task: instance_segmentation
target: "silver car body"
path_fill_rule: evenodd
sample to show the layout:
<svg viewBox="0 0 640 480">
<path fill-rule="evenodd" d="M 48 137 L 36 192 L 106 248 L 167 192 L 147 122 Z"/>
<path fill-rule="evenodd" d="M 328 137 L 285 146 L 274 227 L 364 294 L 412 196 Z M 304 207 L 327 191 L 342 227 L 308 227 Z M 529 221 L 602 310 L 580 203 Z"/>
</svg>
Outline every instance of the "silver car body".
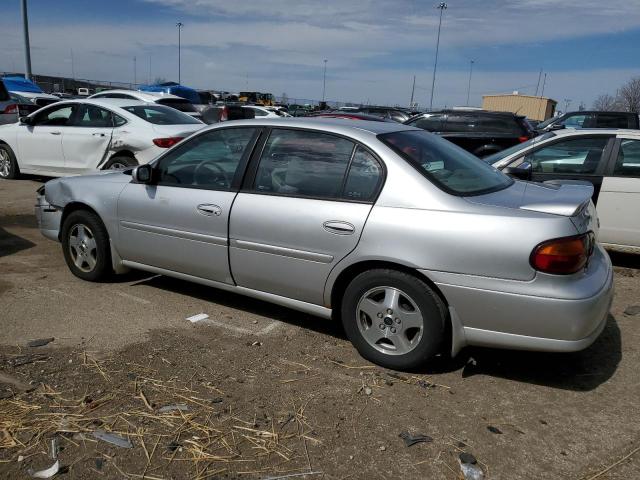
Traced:
<svg viewBox="0 0 640 480">
<path fill-rule="evenodd" d="M 241 126 L 299 128 L 344 136 L 371 149 L 383 163 L 387 174 L 375 204 L 265 195 L 247 191 L 211 191 L 136 184 L 130 175 L 121 172 L 52 180 L 38 197 L 36 212 L 43 235 L 59 242 L 61 222 L 66 213 L 78 207 L 93 209 L 103 221 L 110 236 L 113 266 L 117 273 L 133 268 L 164 274 L 252 296 L 327 318 L 337 306 L 333 303 L 348 279 L 363 269 L 383 266 L 408 270 L 423 277 L 438 291 L 448 307 L 452 334 L 451 350 L 455 355 L 464 344 L 549 351 L 575 351 L 589 346 L 604 328 L 612 297 L 612 267 L 607 254 L 597 245 L 586 270 L 562 276 L 539 273 L 528 263 L 531 252 L 543 241 L 598 230 L 589 186 L 554 187 L 520 181 L 501 191 L 484 195 L 460 197 L 441 190 L 377 138 L 377 134 L 416 129 L 398 124 L 359 121 L 280 118 L 276 120 L 259 119 L 228 123 L 203 130 Z M 208 205 L 210 216 L 198 210 Z"/>
</svg>

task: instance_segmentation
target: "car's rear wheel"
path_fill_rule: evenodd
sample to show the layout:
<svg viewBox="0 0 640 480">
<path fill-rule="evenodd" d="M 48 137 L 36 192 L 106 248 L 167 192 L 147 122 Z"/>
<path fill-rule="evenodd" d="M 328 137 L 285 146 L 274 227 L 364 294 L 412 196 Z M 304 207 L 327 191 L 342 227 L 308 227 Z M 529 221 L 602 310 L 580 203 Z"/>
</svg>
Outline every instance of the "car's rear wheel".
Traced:
<svg viewBox="0 0 640 480">
<path fill-rule="evenodd" d="M 109 238 L 106 229 L 98 216 L 91 212 L 84 210 L 80 210 L 70 213 L 64 223 L 62 230 L 62 243 L 65 260 L 72 273 L 82 279 L 90 281 L 99 281 L 108 277 L 112 272 Z"/>
<path fill-rule="evenodd" d="M 353 279 L 346 289 L 341 308 L 342 321 L 348 337 L 363 357 L 384 367 L 402 370 L 414 369 L 424 364 L 439 352 L 444 337 L 446 316 L 446 308 L 439 296 L 435 293 L 427 283 L 417 277 L 395 270 L 377 269 L 364 272 Z"/>
<path fill-rule="evenodd" d="M 0 178 L 7 179 L 15 179 L 19 178 L 20 174 L 19 166 L 18 166 L 16 158 L 12 150 L 9 146 L 4 144 L 0 144 Z"/>
<path fill-rule="evenodd" d="M 117 170 L 124 169 L 138 165 L 137 161 L 133 158 L 126 156 L 115 156 L 109 159 L 102 169 L 107 170 Z"/>
</svg>

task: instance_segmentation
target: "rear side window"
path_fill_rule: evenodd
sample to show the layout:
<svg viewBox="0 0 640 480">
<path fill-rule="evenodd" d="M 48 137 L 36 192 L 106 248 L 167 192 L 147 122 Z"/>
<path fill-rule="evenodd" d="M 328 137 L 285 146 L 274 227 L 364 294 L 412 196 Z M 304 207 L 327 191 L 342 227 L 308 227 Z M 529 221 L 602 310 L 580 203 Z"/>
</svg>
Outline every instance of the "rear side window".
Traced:
<svg viewBox="0 0 640 480">
<path fill-rule="evenodd" d="M 608 137 L 592 137 L 560 141 L 539 149 L 527 155 L 524 159 L 531 163 L 533 172 L 538 173 L 561 174 L 595 174 L 600 163 L 603 153 L 608 141 Z"/>
<path fill-rule="evenodd" d="M 632 123 L 629 118 L 625 115 L 601 114 L 597 114 L 597 128 L 618 128 L 622 129 L 633 128 L 637 128 Z"/>
<path fill-rule="evenodd" d="M 266 192 L 285 195 L 332 199 L 339 198 L 345 174 L 354 149 L 354 143 L 343 138 L 328 134 L 314 132 L 282 129 L 273 129 L 263 151 L 257 171 L 254 187 L 258 192 Z"/>
<path fill-rule="evenodd" d="M 358 146 L 352 159 L 344 189 L 343 197 L 350 200 L 363 201 L 372 201 L 374 198 L 383 177 L 383 172 L 381 166 L 373 155 L 360 146 Z"/>
<path fill-rule="evenodd" d="M 143 105 L 138 106 L 121 107 L 125 110 L 150 123 L 158 125 L 171 125 L 194 124 L 198 124 L 203 123 L 198 120 L 175 109 L 170 107 L 159 105 Z"/>
<path fill-rule="evenodd" d="M 444 115 L 437 115 L 426 114 L 408 123 L 409 125 L 429 131 L 434 132 L 438 132 L 443 130 L 444 120 Z"/>
<path fill-rule="evenodd" d="M 640 178 L 640 140 L 621 139 L 620 148 L 613 173 L 615 176 L 634 177 Z"/>
<path fill-rule="evenodd" d="M 524 129 L 518 125 L 514 117 L 504 116 L 460 115 L 449 115 L 444 130 L 448 132 L 463 132 L 494 133 L 521 135 Z"/>
<path fill-rule="evenodd" d="M 0 80 L 0 101 L 6 101 L 10 100 L 10 97 L 8 92 L 2 80 Z"/>
<path fill-rule="evenodd" d="M 180 111 L 185 112 L 196 112 L 197 110 L 194 105 L 190 102 L 186 100 L 182 99 L 173 99 L 170 98 L 166 99 L 160 99 L 155 102 L 162 105 L 166 105 Z"/>
</svg>

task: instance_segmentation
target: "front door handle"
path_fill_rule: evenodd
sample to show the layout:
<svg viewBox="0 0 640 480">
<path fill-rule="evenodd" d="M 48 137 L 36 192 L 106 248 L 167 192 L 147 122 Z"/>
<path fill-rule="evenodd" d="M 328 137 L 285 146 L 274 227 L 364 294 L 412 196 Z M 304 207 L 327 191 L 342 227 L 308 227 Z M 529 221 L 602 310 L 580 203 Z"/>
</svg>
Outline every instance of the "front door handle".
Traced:
<svg viewBox="0 0 640 480">
<path fill-rule="evenodd" d="M 94 136 L 104 137 L 106 135 L 103 133 L 95 132 L 97 133 L 92 133 L 93 137 Z"/>
<path fill-rule="evenodd" d="M 222 208 L 218 206 L 213 204 L 201 204 L 197 206 L 197 210 L 200 214 L 208 216 L 220 216 L 222 212 Z"/>
<path fill-rule="evenodd" d="M 55 135 L 61 135 L 61 132 L 59 131 L 53 131 L 51 132 L 50 133 L 50 134 Z"/>
<path fill-rule="evenodd" d="M 334 220 L 332 221 L 327 221 L 323 223 L 323 228 L 330 233 L 340 235 L 352 235 L 355 231 L 355 226 L 347 222 Z"/>
</svg>

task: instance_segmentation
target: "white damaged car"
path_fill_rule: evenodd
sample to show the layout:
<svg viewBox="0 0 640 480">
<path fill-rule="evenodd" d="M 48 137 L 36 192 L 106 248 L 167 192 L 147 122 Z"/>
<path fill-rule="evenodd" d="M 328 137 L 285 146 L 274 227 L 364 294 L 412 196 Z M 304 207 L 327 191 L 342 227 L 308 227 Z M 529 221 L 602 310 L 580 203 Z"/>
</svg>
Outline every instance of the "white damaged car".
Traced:
<svg viewBox="0 0 640 480">
<path fill-rule="evenodd" d="M 17 178 L 21 173 L 42 175 L 55 177 L 88 173 L 97 170 L 124 168 L 147 163 L 165 150 L 206 125 L 200 120 L 167 106 L 133 100 L 95 100 L 88 99 L 59 102 L 41 109 L 13 124 L 0 126 L 0 178 L 8 179 Z"/>
</svg>

